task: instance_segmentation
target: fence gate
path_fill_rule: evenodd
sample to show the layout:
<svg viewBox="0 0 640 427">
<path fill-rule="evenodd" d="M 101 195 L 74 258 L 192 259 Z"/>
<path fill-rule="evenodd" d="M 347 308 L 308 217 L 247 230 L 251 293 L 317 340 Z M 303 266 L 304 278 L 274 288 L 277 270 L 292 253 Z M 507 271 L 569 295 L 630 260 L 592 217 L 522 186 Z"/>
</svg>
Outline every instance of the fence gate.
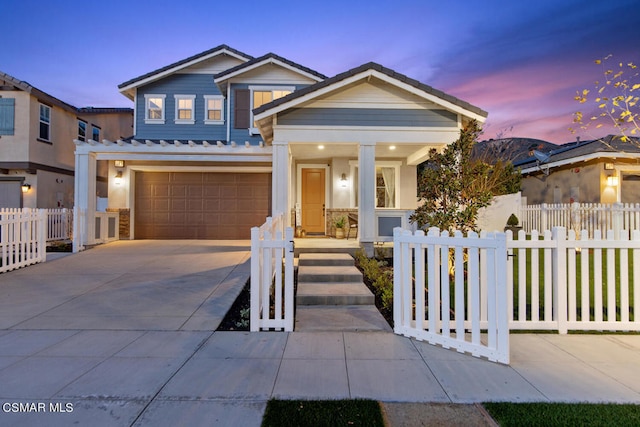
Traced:
<svg viewBox="0 0 640 427">
<path fill-rule="evenodd" d="M 507 311 L 506 239 L 504 233 L 496 233 L 480 239 L 474 232 L 465 237 L 457 231 L 453 237 L 432 227 L 426 236 L 421 229 L 413 234 L 409 231 L 396 228 L 394 234 L 394 333 L 465 352 L 477 357 L 485 357 L 492 361 L 509 364 L 509 335 Z"/>
</svg>

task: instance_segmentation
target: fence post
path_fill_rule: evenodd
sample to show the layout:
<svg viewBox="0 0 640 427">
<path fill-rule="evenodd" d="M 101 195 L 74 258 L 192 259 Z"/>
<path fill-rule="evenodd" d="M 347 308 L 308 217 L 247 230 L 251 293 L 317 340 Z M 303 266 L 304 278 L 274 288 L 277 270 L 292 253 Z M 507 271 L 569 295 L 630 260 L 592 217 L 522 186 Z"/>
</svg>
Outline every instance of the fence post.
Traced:
<svg viewBox="0 0 640 427">
<path fill-rule="evenodd" d="M 46 246 L 48 231 L 48 213 L 46 209 L 40 209 L 38 217 L 37 234 L 37 245 L 38 257 L 42 262 L 46 262 Z"/>
<path fill-rule="evenodd" d="M 567 256 L 566 251 L 567 247 L 566 240 L 566 229 L 563 227 L 554 227 L 552 230 L 552 239 L 555 243 L 553 251 L 553 255 L 552 265 L 553 269 L 552 274 L 553 288 L 554 316 L 558 324 L 558 332 L 561 334 L 567 334 L 568 330 L 567 321 Z"/>
<path fill-rule="evenodd" d="M 250 332 L 260 331 L 259 319 L 260 319 L 259 307 L 260 295 L 260 235 L 259 227 L 253 227 L 251 230 L 251 266 L 250 315 Z"/>
<path fill-rule="evenodd" d="M 285 240 L 284 256 L 285 260 L 285 326 L 284 331 L 293 331 L 294 327 L 294 279 L 293 275 L 294 253 L 293 227 L 286 227 L 284 236 Z"/>
<path fill-rule="evenodd" d="M 546 230 L 547 228 L 547 218 L 548 212 L 547 205 L 548 204 L 544 203 L 541 205 L 540 214 L 540 226 L 541 230 Z"/>
</svg>

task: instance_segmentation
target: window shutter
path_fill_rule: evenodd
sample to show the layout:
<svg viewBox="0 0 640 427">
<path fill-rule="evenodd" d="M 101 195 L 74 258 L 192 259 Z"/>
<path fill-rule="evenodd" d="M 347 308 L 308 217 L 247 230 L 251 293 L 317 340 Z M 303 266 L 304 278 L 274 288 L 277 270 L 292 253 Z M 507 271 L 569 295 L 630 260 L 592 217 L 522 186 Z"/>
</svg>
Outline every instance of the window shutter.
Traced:
<svg viewBox="0 0 640 427">
<path fill-rule="evenodd" d="M 15 99 L 11 98 L 0 98 L 0 135 L 14 135 L 14 126 L 15 104 Z"/>
<path fill-rule="evenodd" d="M 234 129 L 246 129 L 250 128 L 250 89 L 236 89 L 234 93 L 235 97 L 234 118 Z"/>
</svg>

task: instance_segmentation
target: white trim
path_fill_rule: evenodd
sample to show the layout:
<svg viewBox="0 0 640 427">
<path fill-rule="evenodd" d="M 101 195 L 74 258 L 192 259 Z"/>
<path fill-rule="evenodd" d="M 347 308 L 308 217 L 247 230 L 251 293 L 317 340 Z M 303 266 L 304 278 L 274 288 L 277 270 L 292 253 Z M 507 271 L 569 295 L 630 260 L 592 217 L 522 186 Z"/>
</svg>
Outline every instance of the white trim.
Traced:
<svg viewBox="0 0 640 427">
<path fill-rule="evenodd" d="M 615 159 L 619 158 L 624 159 L 640 159 L 640 153 L 613 152 L 609 153 L 605 152 L 597 152 L 586 155 L 570 158 L 549 163 L 546 163 L 525 168 L 521 170 L 521 174 L 525 174 L 537 172 L 549 168 L 558 167 L 566 165 L 600 159 Z"/>
<path fill-rule="evenodd" d="M 144 119 L 145 124 L 165 124 L 166 104 L 166 95 L 162 94 L 145 94 L 144 97 L 145 98 L 144 113 L 145 114 Z M 149 118 L 149 98 L 158 98 L 162 99 L 162 103 L 161 118 L 159 119 L 153 119 Z"/>
<path fill-rule="evenodd" d="M 267 85 L 249 85 L 248 88 L 250 91 L 250 122 L 249 135 L 256 135 L 260 134 L 259 129 L 253 126 L 254 122 L 255 122 L 254 118 L 253 109 L 258 107 L 254 107 L 254 91 L 263 92 L 272 92 L 272 98 L 270 102 L 280 98 L 273 98 L 273 91 L 288 91 L 291 93 L 295 92 L 296 88 L 295 86 L 289 86 Z"/>
<path fill-rule="evenodd" d="M 174 94 L 174 124 L 195 124 L 195 101 L 196 95 Z M 191 100 L 191 109 L 190 119 L 179 119 L 179 100 Z M 185 108 L 184 110 L 189 110 Z"/>
<path fill-rule="evenodd" d="M 258 114 L 255 120 L 261 120 L 267 117 L 297 106 L 303 104 L 321 96 L 360 81 L 374 77 L 434 103 L 451 111 L 476 120 L 481 123 L 486 122 L 486 117 L 466 109 L 446 100 L 423 91 L 420 89 L 388 76 L 375 70 L 370 69 L 363 72 L 317 90 L 303 96 L 299 97 Z"/>
<path fill-rule="evenodd" d="M 39 102 L 38 117 L 39 121 L 38 122 L 38 139 L 43 141 L 52 142 L 52 118 L 53 108 L 50 106 Z M 40 134 L 40 123 L 44 123 L 48 125 L 48 138 L 42 138 Z M 48 122 L 42 121 L 41 116 L 41 111 L 40 111 L 42 107 L 47 108 L 49 112 L 48 117 Z M 14 118 L 15 121 L 15 115 Z"/>
<path fill-rule="evenodd" d="M 216 84 L 220 84 L 220 83 L 233 78 L 260 67 L 269 64 L 275 64 L 301 75 L 306 77 L 317 82 L 323 81 L 324 79 L 320 77 L 310 73 L 304 71 L 296 67 L 290 65 L 279 60 L 275 58 L 267 58 L 264 60 L 256 63 L 226 75 L 214 80 Z"/>
<path fill-rule="evenodd" d="M 226 49 L 220 49 L 222 50 L 217 50 L 208 55 L 197 58 L 192 61 L 178 65 L 174 67 L 152 75 L 144 79 L 135 82 L 125 87 L 119 89 L 120 92 L 124 94 L 128 91 L 144 85 L 172 74 L 178 71 L 220 55 L 225 54 L 240 60 L 245 63 L 251 60 Z"/>
<path fill-rule="evenodd" d="M 239 173 L 268 173 L 272 172 L 272 168 L 269 166 L 175 166 L 167 165 L 169 166 L 155 165 L 132 165 L 131 167 L 127 167 L 128 169 L 139 172 L 159 172 L 163 171 L 180 172 L 213 172 L 228 173 L 232 172 Z"/>
<path fill-rule="evenodd" d="M 394 194 L 395 196 L 394 207 L 375 207 L 376 210 L 398 210 L 401 187 L 401 174 L 400 168 L 403 163 L 402 161 L 388 160 L 381 160 L 379 161 L 375 161 L 375 168 L 382 167 L 393 167 L 395 170 L 395 189 Z M 359 189 L 355 187 L 355 180 L 351 178 L 350 183 L 351 196 L 350 197 L 350 208 L 360 208 L 355 204 L 356 194 Z M 350 172 L 350 176 L 354 177 L 358 176 L 355 169 L 359 167 L 359 160 L 349 160 Z M 378 188 L 377 187 L 376 183 L 374 183 L 374 189 Z"/>
<path fill-rule="evenodd" d="M 208 125 L 217 125 L 224 124 L 225 118 L 225 97 L 221 95 L 204 95 L 204 123 Z M 220 120 L 208 119 L 208 113 L 210 110 L 208 107 L 208 100 L 220 100 Z"/>
</svg>

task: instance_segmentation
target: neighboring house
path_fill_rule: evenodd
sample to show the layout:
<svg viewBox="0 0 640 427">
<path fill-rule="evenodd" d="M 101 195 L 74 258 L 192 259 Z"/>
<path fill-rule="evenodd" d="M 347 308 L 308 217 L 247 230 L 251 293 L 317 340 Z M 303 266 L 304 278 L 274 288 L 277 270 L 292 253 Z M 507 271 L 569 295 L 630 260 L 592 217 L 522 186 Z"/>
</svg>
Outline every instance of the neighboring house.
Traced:
<svg viewBox="0 0 640 427">
<path fill-rule="evenodd" d="M 581 202 L 579 203 L 640 203 L 640 141 L 623 142 L 619 137 L 608 136 L 603 139 L 565 144 L 550 152 L 539 152 L 537 157 L 533 155 L 528 159 L 515 162 L 514 165 L 522 170 L 522 194 L 526 199 L 528 204 Z"/>
<path fill-rule="evenodd" d="M 286 221 L 305 230 L 307 234 L 333 235 L 333 218 L 355 212 L 359 220 L 358 239 L 371 252 L 374 242 L 390 238 L 393 225 L 407 225 L 408 214 L 417 206 L 416 166 L 427 158 L 430 149 L 443 147 L 457 139 L 462 125 L 473 119 L 483 123 L 488 113 L 461 100 L 374 63 L 365 64 L 330 78 L 272 53 L 256 58 L 223 45 L 120 84 L 120 92 L 135 102 L 135 137 L 93 145 L 77 140 L 76 159 L 79 166 L 77 206 L 86 211 L 89 218 L 95 210 L 94 183 L 90 176 L 97 160 L 109 160 L 109 208 L 129 211 L 131 238 L 249 239 L 250 227 L 262 224 L 268 214 L 286 213 Z M 89 219 L 86 231 L 90 237 L 92 223 Z"/>
<path fill-rule="evenodd" d="M 22 207 L 45 208 L 74 207 L 74 178 L 75 160 L 73 139 L 81 139 L 85 141 L 132 135 L 133 110 L 126 108 L 76 108 L 24 82 L 0 72 L 0 208 L 18 208 Z M 106 173 L 107 163 L 96 164 L 96 194 L 107 197 Z"/>
</svg>

